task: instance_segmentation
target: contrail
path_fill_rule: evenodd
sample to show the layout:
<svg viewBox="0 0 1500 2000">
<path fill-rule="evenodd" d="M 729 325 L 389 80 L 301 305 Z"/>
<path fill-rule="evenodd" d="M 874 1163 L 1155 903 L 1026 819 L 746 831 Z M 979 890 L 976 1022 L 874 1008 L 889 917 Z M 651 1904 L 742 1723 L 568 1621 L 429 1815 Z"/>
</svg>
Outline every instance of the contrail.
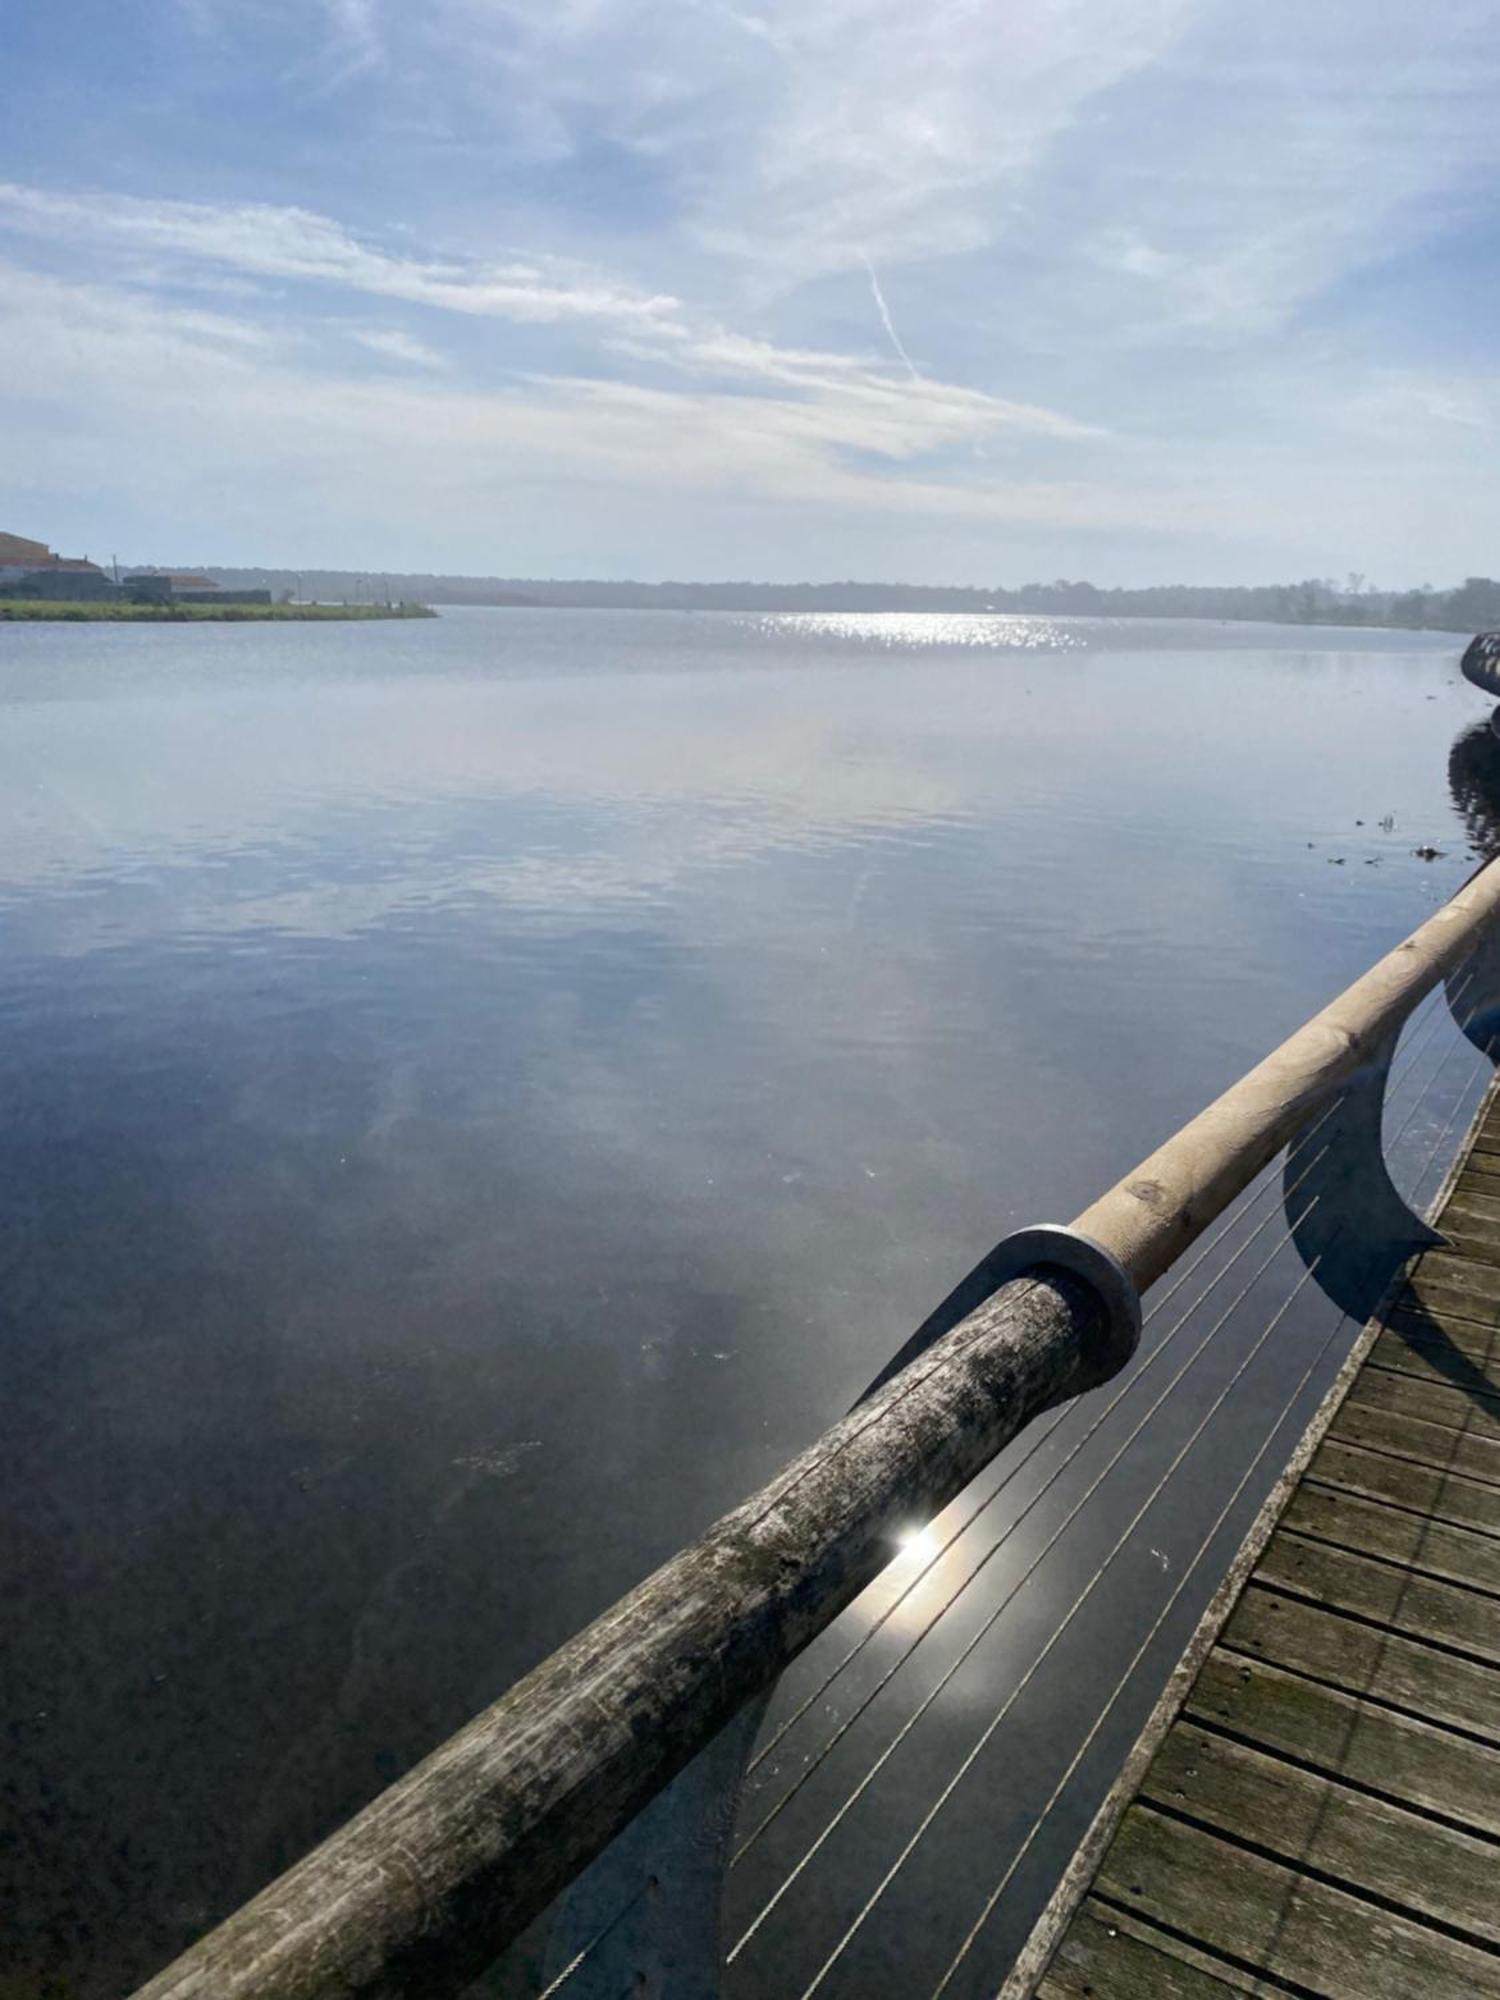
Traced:
<svg viewBox="0 0 1500 2000">
<path fill-rule="evenodd" d="M 874 267 L 867 255 L 861 250 L 859 256 L 867 271 L 875 304 L 893 349 L 907 368 L 914 380 L 921 380 L 920 373 L 904 346 L 895 327 Z"/>
</svg>

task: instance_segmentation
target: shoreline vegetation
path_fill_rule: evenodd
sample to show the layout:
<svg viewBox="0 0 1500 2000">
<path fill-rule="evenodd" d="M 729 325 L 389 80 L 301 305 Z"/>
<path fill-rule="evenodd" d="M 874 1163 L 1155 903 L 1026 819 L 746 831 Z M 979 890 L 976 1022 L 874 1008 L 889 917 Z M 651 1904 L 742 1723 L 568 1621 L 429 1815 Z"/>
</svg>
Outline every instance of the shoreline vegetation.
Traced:
<svg viewBox="0 0 1500 2000">
<path fill-rule="evenodd" d="M 388 605 L 327 603 L 259 604 L 197 602 L 156 604 L 124 601 L 8 600 L 0 596 L 0 622 L 60 621 L 65 622 L 290 622 L 430 618 L 439 615 L 427 605 L 410 603 Z"/>
<path fill-rule="evenodd" d="M 691 583 L 548 579 L 540 580 L 433 574 L 383 575 L 377 600 L 370 576 L 353 572 L 299 572 L 206 568 L 204 593 L 161 601 L 0 597 L 0 620 L 203 622 L 424 618 L 439 615 L 435 607 L 692 611 L 724 611 L 765 615 L 930 612 L 1170 621 L 1178 619 L 1469 633 L 1500 628 L 1500 582 L 1476 576 L 1449 590 L 1385 591 L 1368 586 L 1360 576 L 1259 587 L 1161 586 L 1101 589 L 1084 581 L 1026 585 L 1017 590 L 860 583 L 780 584 L 744 582 Z M 210 592 L 215 584 L 241 601 L 215 602 Z M 243 602 L 243 595 L 272 593 L 275 602 Z"/>
<path fill-rule="evenodd" d="M 985 613 L 1149 619 L 1190 619 L 1465 632 L 1500 629 L 1500 581 L 1472 576 L 1450 588 L 1393 589 L 1377 586 L 1361 573 L 1255 586 L 1168 585 L 1100 587 L 1086 581 L 1029 582 L 1019 586 L 934 586 L 849 580 L 823 583 L 701 582 L 508 577 L 426 573 L 320 571 L 308 565 L 299 571 L 199 566 L 223 588 L 262 588 L 325 600 L 379 595 L 416 600 L 428 605 L 525 606 L 535 608 L 713 610 L 756 614 L 904 612 Z"/>
</svg>

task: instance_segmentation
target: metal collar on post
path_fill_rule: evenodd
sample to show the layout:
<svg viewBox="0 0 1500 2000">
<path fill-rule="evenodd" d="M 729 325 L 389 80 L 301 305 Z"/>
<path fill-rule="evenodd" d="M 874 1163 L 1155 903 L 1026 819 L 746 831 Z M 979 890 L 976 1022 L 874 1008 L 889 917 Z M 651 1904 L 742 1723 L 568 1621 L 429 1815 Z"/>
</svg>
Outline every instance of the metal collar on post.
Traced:
<svg viewBox="0 0 1500 2000">
<path fill-rule="evenodd" d="M 996 1286 L 1040 1267 L 1060 1269 L 1083 1281 L 1096 1294 L 1104 1314 L 1105 1332 L 1098 1357 L 1101 1380 L 1114 1375 L 1133 1357 L 1143 1324 L 1139 1291 L 1129 1272 L 1107 1247 L 1075 1228 L 1058 1224 L 1037 1224 L 1018 1230 L 1000 1241 L 985 1262 Z"/>
</svg>

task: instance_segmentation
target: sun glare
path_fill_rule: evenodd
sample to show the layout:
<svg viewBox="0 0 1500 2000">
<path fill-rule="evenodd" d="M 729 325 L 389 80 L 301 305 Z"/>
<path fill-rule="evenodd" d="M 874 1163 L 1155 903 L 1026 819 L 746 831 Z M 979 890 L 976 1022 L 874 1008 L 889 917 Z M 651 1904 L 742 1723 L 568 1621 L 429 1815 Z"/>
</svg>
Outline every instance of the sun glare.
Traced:
<svg viewBox="0 0 1500 2000">
<path fill-rule="evenodd" d="M 931 1526 L 923 1528 L 914 1528 L 903 1532 L 897 1536 L 898 1557 L 905 1563 L 915 1566 L 926 1563 L 936 1556 L 939 1546 L 938 1537 Z"/>
</svg>

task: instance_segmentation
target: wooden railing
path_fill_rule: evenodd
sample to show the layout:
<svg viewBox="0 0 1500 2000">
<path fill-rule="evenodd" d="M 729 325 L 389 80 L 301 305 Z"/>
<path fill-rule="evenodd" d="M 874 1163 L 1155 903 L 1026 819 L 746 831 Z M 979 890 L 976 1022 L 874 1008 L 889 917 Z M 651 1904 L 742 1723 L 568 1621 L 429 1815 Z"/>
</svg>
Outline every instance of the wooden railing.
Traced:
<svg viewBox="0 0 1500 2000">
<path fill-rule="evenodd" d="M 933 1323 L 898 1357 L 904 1364 L 781 1474 L 605 1613 L 299 1863 L 142 1989 L 138 2000 L 321 2000 L 353 1995 L 452 1995 L 482 1970 L 893 1558 L 899 1535 L 937 1514 L 1034 1416 L 1114 1375 L 1131 1355 L 1139 1325 L 1138 1298 L 1396 1034 L 1417 1003 L 1470 954 L 1500 909 L 1500 862 L 1491 863 L 1417 931 L 1066 1228 L 1022 1233 L 978 1268 L 983 1301 L 934 1334 Z"/>
</svg>

